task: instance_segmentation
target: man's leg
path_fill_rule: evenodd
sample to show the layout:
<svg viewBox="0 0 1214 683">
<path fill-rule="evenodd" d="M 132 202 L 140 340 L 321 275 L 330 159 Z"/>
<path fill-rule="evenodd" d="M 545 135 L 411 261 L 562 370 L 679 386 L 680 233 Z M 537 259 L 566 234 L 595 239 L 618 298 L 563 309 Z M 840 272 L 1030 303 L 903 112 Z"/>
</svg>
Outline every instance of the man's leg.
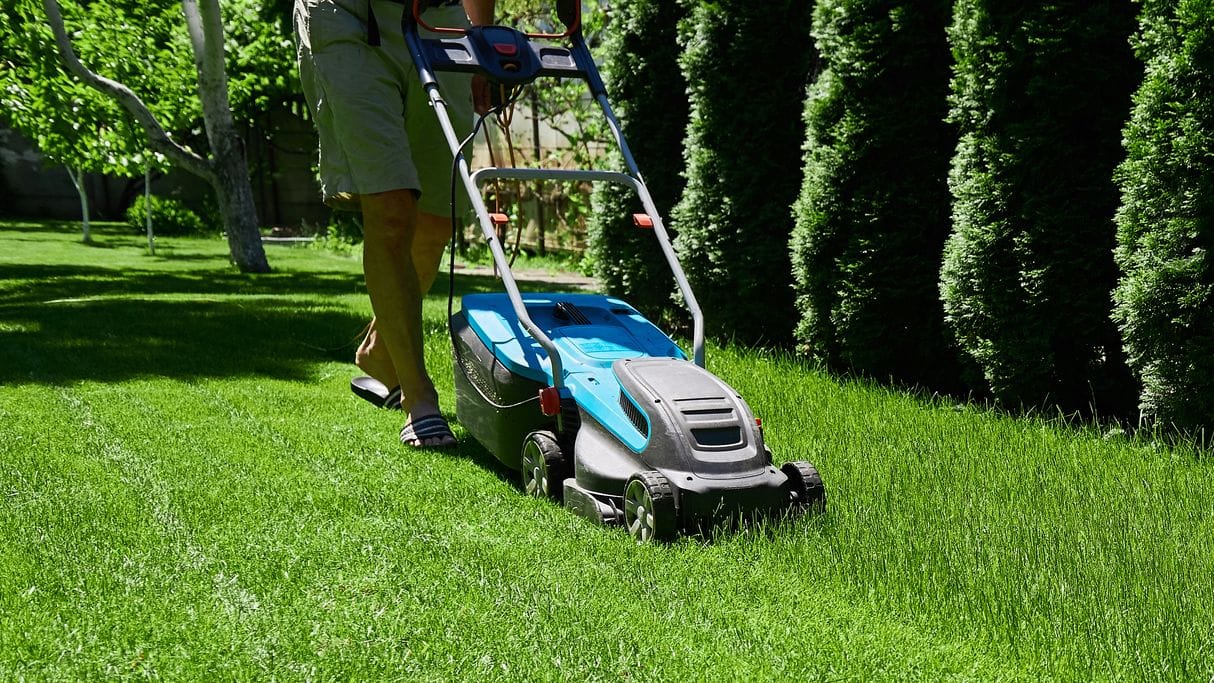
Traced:
<svg viewBox="0 0 1214 683">
<path fill-rule="evenodd" d="M 441 258 L 450 239 L 450 217 L 426 213 L 418 213 L 418 228 L 414 236 L 411 250 L 413 265 L 419 277 L 419 290 L 423 297 L 431 288 L 441 267 Z M 389 388 L 397 385 L 397 373 L 386 347 L 380 342 L 376 327 L 376 320 L 373 318 L 356 353 L 355 364 L 368 375 L 378 380 Z"/>
<path fill-rule="evenodd" d="M 415 194 L 410 190 L 395 190 L 361 196 L 364 224 L 364 271 L 375 319 L 375 332 L 378 343 L 384 347 L 396 372 L 396 378 L 402 390 L 402 408 L 407 414 L 410 423 L 425 417 L 439 414 L 437 393 L 425 367 L 421 307 L 423 293 L 420 286 L 423 274 L 437 268 L 437 264 L 420 267 L 414 262 L 413 247 L 425 241 L 418 218 Z M 436 446 L 453 445 L 454 439 L 448 438 L 426 440 L 412 445 Z"/>
</svg>

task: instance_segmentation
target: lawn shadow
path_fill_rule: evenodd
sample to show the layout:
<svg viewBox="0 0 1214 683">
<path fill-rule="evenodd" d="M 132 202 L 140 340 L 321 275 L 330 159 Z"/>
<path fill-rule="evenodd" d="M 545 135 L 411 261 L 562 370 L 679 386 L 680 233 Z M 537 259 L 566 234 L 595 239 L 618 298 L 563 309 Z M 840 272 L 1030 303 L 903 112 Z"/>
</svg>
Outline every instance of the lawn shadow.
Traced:
<svg viewBox="0 0 1214 683">
<path fill-rule="evenodd" d="M 203 377 L 262 376 L 292 380 L 308 378 L 312 364 L 351 359 L 366 318 L 340 303 L 327 304 L 332 297 L 366 293 L 360 272 L 282 272 L 252 276 L 213 267 L 170 271 L 126 270 L 75 265 L 0 264 L 0 384 L 64 384 L 82 380 L 112 382 L 137 377 L 167 377 L 186 380 Z M 495 290 L 500 286 L 492 277 L 456 274 L 456 294 Z M 433 296 L 445 296 L 445 283 L 435 288 Z"/>
</svg>

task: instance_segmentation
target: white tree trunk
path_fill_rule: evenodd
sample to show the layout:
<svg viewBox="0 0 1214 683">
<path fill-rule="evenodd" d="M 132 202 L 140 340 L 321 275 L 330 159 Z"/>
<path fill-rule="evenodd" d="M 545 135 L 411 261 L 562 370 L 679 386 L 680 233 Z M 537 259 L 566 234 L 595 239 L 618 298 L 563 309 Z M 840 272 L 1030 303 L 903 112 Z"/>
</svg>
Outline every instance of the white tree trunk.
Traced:
<svg viewBox="0 0 1214 683">
<path fill-rule="evenodd" d="M 86 189 L 84 185 L 84 172 L 76 170 L 70 167 L 65 167 L 77 191 L 81 207 L 82 225 L 82 229 L 83 233 L 82 242 L 87 244 L 91 243 L 90 212 L 88 198 Z"/>
<path fill-rule="evenodd" d="M 155 247 L 153 227 L 153 210 L 150 191 L 151 176 L 150 167 L 145 172 L 145 192 L 144 196 L 145 202 L 145 221 L 148 249 L 150 255 L 155 255 Z"/>
<path fill-rule="evenodd" d="M 224 33 L 218 0 L 181 0 L 193 48 L 198 77 L 198 88 L 208 140 L 212 151 L 212 166 L 216 175 L 214 186 L 227 233 L 232 257 L 236 263 L 266 262 L 247 165 L 243 141 L 236 129 L 229 105 L 223 41 Z"/>
</svg>

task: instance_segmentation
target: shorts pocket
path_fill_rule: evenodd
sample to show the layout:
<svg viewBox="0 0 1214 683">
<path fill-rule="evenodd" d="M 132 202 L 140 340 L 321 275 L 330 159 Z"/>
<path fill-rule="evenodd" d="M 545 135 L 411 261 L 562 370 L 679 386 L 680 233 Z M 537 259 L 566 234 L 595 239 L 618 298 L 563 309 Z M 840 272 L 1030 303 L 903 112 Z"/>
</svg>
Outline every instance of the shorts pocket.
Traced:
<svg viewBox="0 0 1214 683">
<path fill-rule="evenodd" d="M 367 39 L 367 26 L 359 17 L 331 2 L 310 3 L 307 11 L 308 37 L 313 53 L 320 53 L 336 45 L 355 43 L 366 45 Z"/>
</svg>

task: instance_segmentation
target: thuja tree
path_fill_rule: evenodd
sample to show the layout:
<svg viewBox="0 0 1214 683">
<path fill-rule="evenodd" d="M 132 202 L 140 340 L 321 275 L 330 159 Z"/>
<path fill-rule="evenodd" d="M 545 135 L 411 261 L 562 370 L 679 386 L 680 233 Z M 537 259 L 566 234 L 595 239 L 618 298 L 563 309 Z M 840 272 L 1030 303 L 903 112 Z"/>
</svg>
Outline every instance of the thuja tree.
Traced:
<svg viewBox="0 0 1214 683">
<path fill-rule="evenodd" d="M 945 340 L 938 282 L 942 249 L 951 227 L 948 170 L 956 136 L 946 122 L 951 58 L 945 34 L 952 7 L 950 0 L 822 0 L 815 9 L 813 31 L 821 67 L 805 105 L 806 134 L 804 179 L 795 210 L 792 257 L 800 318 L 797 339 L 815 356 L 834 369 L 950 389 L 957 381 L 956 354 Z"/>
<path fill-rule="evenodd" d="M 801 1 L 754 2 L 746 0 L 717 0 L 696 5 L 682 63 L 689 86 L 691 110 L 686 143 L 687 187 L 674 213 L 678 252 L 706 315 L 709 334 L 732 337 L 744 343 L 785 344 L 791 341 L 795 315 L 788 245 L 793 223 L 790 210 L 800 187 L 800 146 L 803 135 L 800 94 L 805 91 L 812 61 L 809 27 L 812 4 Z"/>
<path fill-rule="evenodd" d="M 1214 0 L 1159 1 L 1149 0 L 1142 5 L 1141 28 L 1134 45 L 1146 65 L 1146 77 L 1136 95 L 1131 119 L 1124 133 L 1128 157 L 1118 171 L 1123 203 L 1117 217 L 1119 245 L 1115 256 L 1123 274 L 1116 292 L 1116 317 L 1123 333 L 1131 365 L 1143 384 L 1140 405 L 1144 416 L 1162 426 L 1192 430 L 1214 427 L 1214 267 L 1210 255 L 1214 247 L 1214 35 Z"/>
<path fill-rule="evenodd" d="M 1120 133 L 1141 71 L 1127 43 L 1135 22 L 1130 0 L 1056 1 L 1025 5 L 988 0 L 959 0 L 949 33 L 955 60 L 951 118 L 961 133 L 949 183 L 954 197 L 954 231 L 947 244 L 941 284 L 947 322 L 963 350 L 975 361 L 996 400 L 1009 408 L 1057 405 L 1068 411 L 1093 408 L 1105 414 L 1123 410 L 1132 392 L 1116 329 L 1111 320 L 1111 293 L 1118 277 L 1112 254 L 1115 241 L 1113 219 L 1119 199 L 1111 175 L 1121 156 Z"/>
<path fill-rule="evenodd" d="M 605 70 L 613 105 L 637 164 L 659 211 L 666 218 L 682 192 L 682 149 L 688 114 L 686 84 L 678 63 L 680 48 L 677 38 L 678 22 L 686 15 L 685 4 L 668 0 L 623 0 L 612 5 L 605 44 Z M 594 191 L 592 218 L 588 226 L 589 250 L 595 273 L 609 294 L 620 296 L 653 317 L 663 318 L 671 310 L 674 284 L 669 268 L 651 231 L 636 229 L 630 216 L 642 210 L 633 190 L 616 185 L 603 185 Z M 624 162 L 616 155 L 613 163 L 620 168 Z"/>
</svg>

